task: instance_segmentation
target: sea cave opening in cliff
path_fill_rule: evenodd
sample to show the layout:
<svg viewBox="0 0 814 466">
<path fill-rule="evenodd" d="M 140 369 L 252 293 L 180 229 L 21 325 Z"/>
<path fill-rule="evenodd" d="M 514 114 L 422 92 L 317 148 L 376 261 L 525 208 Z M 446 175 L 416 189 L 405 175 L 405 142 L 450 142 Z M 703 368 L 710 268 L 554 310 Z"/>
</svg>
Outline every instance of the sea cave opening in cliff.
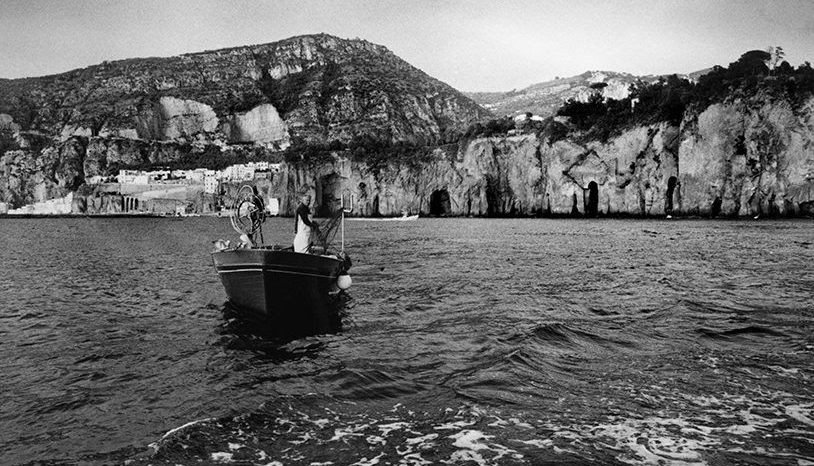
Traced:
<svg viewBox="0 0 814 466">
<path fill-rule="evenodd" d="M 665 214 L 671 214 L 673 210 L 674 206 L 674 201 L 673 201 L 675 189 L 677 184 L 677 179 L 675 176 L 671 176 L 668 180 L 667 188 L 665 196 Z"/>
<path fill-rule="evenodd" d="M 716 217 L 720 214 L 722 205 L 722 200 L 720 197 L 716 197 L 713 202 L 710 209 L 710 216 L 712 217 Z"/>
<path fill-rule="evenodd" d="M 487 216 L 494 216 L 500 213 L 498 207 L 500 204 L 500 193 L 495 179 L 491 175 L 486 175 L 486 187 L 485 191 L 487 204 Z"/>
<path fill-rule="evenodd" d="M 433 192 L 430 198 L 430 215 L 439 216 L 443 216 L 451 214 L 451 204 L 449 192 L 445 189 L 441 189 L 433 191 Z"/>
<path fill-rule="evenodd" d="M 378 194 L 375 194 L 371 206 L 371 215 L 375 216 L 379 216 L 381 215 L 379 205 L 379 198 Z"/>
<path fill-rule="evenodd" d="M 335 173 L 321 177 L 319 186 L 321 193 L 319 204 L 317 210 L 317 217 L 330 217 L 340 208 L 341 190 L 341 183 L 340 176 Z"/>
<path fill-rule="evenodd" d="M 598 185 L 595 181 L 591 181 L 588 186 L 587 193 L 585 200 L 585 215 L 590 217 L 597 216 L 598 212 L 598 203 L 599 199 L 598 192 Z"/>
</svg>

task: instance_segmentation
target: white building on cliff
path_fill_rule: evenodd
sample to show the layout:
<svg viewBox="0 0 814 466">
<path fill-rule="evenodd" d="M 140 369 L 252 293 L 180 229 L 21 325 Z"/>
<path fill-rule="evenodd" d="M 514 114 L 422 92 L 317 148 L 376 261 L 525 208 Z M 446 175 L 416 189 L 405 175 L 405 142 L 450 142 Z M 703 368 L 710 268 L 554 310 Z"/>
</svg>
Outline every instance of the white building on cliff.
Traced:
<svg viewBox="0 0 814 466">
<path fill-rule="evenodd" d="M 72 209 L 74 193 L 70 192 L 67 196 L 60 198 L 52 199 L 27 205 L 16 209 L 10 209 L 6 212 L 10 215 L 64 215 L 72 213 Z"/>
</svg>

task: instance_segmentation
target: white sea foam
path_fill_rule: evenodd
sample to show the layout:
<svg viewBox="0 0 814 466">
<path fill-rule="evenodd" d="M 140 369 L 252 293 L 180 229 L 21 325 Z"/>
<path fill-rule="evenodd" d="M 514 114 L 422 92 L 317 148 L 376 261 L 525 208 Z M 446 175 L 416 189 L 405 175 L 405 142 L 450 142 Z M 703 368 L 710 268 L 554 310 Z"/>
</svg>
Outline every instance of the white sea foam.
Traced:
<svg viewBox="0 0 814 466">
<path fill-rule="evenodd" d="M 800 422 L 810 426 L 814 426 L 814 420 L 810 417 L 812 413 L 812 407 L 814 407 L 814 403 L 807 403 L 809 404 L 792 405 L 786 406 L 785 411 L 787 415 Z"/>
<path fill-rule="evenodd" d="M 403 455 L 401 460 L 400 460 L 399 464 L 405 464 L 409 466 L 420 466 L 433 464 L 432 462 L 425 460 L 421 457 L 420 453 L 412 453 Z"/>
<path fill-rule="evenodd" d="M 148 448 L 152 449 L 153 453 L 157 453 L 161 448 L 160 443 L 169 437 L 173 434 L 193 425 L 200 423 L 206 422 L 215 419 L 213 418 L 206 418 L 189 422 L 181 426 L 172 429 L 168 431 L 156 442 L 148 444 Z"/>
<path fill-rule="evenodd" d="M 782 366 L 773 365 L 771 366 L 767 366 L 771 369 L 772 369 L 782 375 L 796 375 L 800 373 L 800 372 L 799 368 L 790 368 L 792 369 L 782 367 Z"/>
<path fill-rule="evenodd" d="M 422 444 L 429 441 L 436 439 L 439 435 L 435 433 L 431 433 L 423 436 L 413 438 L 409 438 L 404 441 L 409 445 L 418 444 Z"/>
<path fill-rule="evenodd" d="M 486 461 L 478 452 L 470 450 L 460 450 L 453 452 L 450 458 L 451 462 L 464 462 L 471 461 L 484 466 L 488 464 Z"/>
<path fill-rule="evenodd" d="M 303 444 L 307 442 L 313 438 L 310 432 L 305 432 L 300 435 L 299 434 L 298 440 L 290 440 L 289 442 L 295 445 L 299 445 Z"/>
<path fill-rule="evenodd" d="M 725 428 L 723 431 L 729 433 L 739 435 L 744 435 L 752 433 L 758 429 L 753 425 L 749 425 L 743 424 L 745 425 L 733 425 Z"/>
<path fill-rule="evenodd" d="M 522 421 L 517 418 L 510 418 L 509 421 L 511 421 L 514 425 L 526 428 L 531 429 L 534 427 L 530 424 Z"/>
<path fill-rule="evenodd" d="M 397 422 L 389 424 L 378 425 L 378 429 L 382 432 L 382 436 L 386 436 L 392 431 L 406 428 L 411 425 L 406 422 Z"/>
<path fill-rule="evenodd" d="M 516 459 L 524 457 L 516 451 L 502 445 L 494 443 L 484 443 L 494 437 L 477 430 L 464 430 L 448 437 L 454 440 L 453 445 L 459 449 L 451 455 L 453 459 L 457 457 L 464 458 L 469 461 L 474 461 L 479 464 L 483 464 L 484 459 L 479 452 L 484 451 L 492 451 L 496 455 L 488 460 L 490 464 L 497 461 L 505 456 L 510 456 Z"/>
<path fill-rule="evenodd" d="M 488 447 L 480 442 L 482 440 L 487 440 L 493 437 L 492 436 L 488 436 L 481 432 L 476 430 L 465 430 L 448 437 L 454 439 L 453 445 L 459 448 L 465 448 L 475 450 L 488 449 Z"/>
<path fill-rule="evenodd" d="M 623 462 L 633 464 L 697 465 L 705 464 L 701 453 L 718 442 L 703 436 L 702 440 L 676 435 L 676 431 L 680 432 L 694 427 L 685 420 L 681 419 L 650 417 L 643 419 L 632 419 L 618 418 L 613 422 L 588 426 L 572 426 L 568 429 L 561 429 L 552 434 L 556 438 L 568 438 L 575 444 L 580 444 L 587 440 L 592 444 L 607 446 L 621 452 L 615 459 Z M 613 441 L 610 445 L 607 440 Z"/>
<path fill-rule="evenodd" d="M 366 457 L 362 458 L 360 461 L 356 462 L 349 466 L 372 466 L 378 464 L 381 458 L 384 454 L 385 453 L 380 453 L 380 454 L 373 458 L 369 459 Z"/>
<path fill-rule="evenodd" d="M 367 423 L 354 426 L 343 428 L 339 428 L 334 430 L 334 435 L 327 441 L 335 441 L 339 440 L 346 441 L 345 437 L 354 437 L 352 436 L 360 437 L 365 435 L 358 432 L 360 432 L 371 426 Z"/>
<path fill-rule="evenodd" d="M 455 430 L 474 425 L 476 421 L 466 421 L 460 420 L 462 421 L 458 421 L 450 423 L 446 423 L 439 426 L 434 427 L 435 430 Z"/>
<path fill-rule="evenodd" d="M 366 437 L 366 442 L 372 445 L 383 445 L 387 443 L 385 439 L 383 437 L 374 435 L 371 435 Z"/>
<path fill-rule="evenodd" d="M 646 464 L 656 464 L 668 466 L 702 465 L 707 464 L 700 459 L 697 453 L 694 453 L 692 457 L 678 458 L 668 456 L 662 452 L 660 454 L 653 452 L 643 445 L 632 442 L 629 446 L 640 459 L 619 458 L 620 460 L 630 464 L 637 464 L 643 461 Z"/>
<path fill-rule="evenodd" d="M 319 428 L 323 428 L 331 422 L 329 419 L 317 419 L 317 420 L 310 421 L 319 427 Z"/>
<path fill-rule="evenodd" d="M 553 441 L 549 439 L 539 440 L 541 439 L 521 440 L 517 439 L 513 439 L 513 441 L 543 449 L 549 448 L 553 445 Z"/>
<path fill-rule="evenodd" d="M 222 463 L 228 463 L 233 461 L 233 454 L 226 452 L 214 452 L 210 454 L 210 459 L 215 462 Z"/>
<path fill-rule="evenodd" d="M 209 421 L 215 418 L 206 418 L 189 422 L 181 426 L 172 429 L 166 432 L 161 438 L 161 440 L 165 439 L 171 435 L 179 431 L 191 426 L 201 423 Z"/>
</svg>

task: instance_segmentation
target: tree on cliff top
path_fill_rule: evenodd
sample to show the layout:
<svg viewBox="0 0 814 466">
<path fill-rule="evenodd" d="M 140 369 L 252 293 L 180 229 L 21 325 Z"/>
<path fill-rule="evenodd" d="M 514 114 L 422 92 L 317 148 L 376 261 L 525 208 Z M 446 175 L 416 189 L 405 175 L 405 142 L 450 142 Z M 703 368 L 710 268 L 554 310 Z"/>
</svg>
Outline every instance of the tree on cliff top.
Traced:
<svg viewBox="0 0 814 466">
<path fill-rule="evenodd" d="M 694 84 L 675 75 L 660 79 L 654 83 L 639 82 L 631 86 L 631 93 L 627 98 L 619 100 L 604 99 L 596 92 L 586 103 L 571 99 L 558 110 L 557 115 L 569 117 L 571 131 L 581 133 L 582 138 L 605 140 L 631 126 L 667 122 L 676 125 L 680 124 L 687 109 L 692 108 L 699 111 L 715 103 L 764 95 L 788 101 L 796 108 L 806 101 L 814 92 L 814 72 L 808 63 L 795 69 L 782 59 L 784 53 L 781 47 L 774 47 L 771 52 L 756 50 L 748 51 L 727 67 L 716 66 Z"/>
</svg>

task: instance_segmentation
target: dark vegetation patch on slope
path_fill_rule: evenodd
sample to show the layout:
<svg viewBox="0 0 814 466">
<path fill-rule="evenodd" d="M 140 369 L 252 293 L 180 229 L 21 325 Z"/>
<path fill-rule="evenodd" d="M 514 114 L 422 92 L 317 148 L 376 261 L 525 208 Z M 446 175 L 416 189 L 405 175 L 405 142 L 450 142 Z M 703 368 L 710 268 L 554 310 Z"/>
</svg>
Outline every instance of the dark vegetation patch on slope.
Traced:
<svg viewBox="0 0 814 466">
<path fill-rule="evenodd" d="M 673 75 L 652 84 L 638 83 L 632 87 L 630 97 L 620 100 L 604 99 L 596 93 L 586 102 L 570 100 L 559 109 L 558 115 L 568 117 L 571 135 L 576 133 L 583 138 L 604 141 L 630 127 L 664 122 L 679 125 L 688 111 L 699 113 L 712 104 L 732 102 L 739 99 L 761 98 L 789 102 L 794 109 L 798 109 L 814 92 L 814 71 L 808 61 L 795 69 L 784 60 L 770 68 L 771 60 L 781 58 L 763 51 L 754 50 L 746 53 L 727 67 L 716 66 L 708 73 L 701 76 L 696 84 Z"/>
<path fill-rule="evenodd" d="M 631 93 L 626 99 L 604 99 L 600 88 L 585 102 L 574 99 L 567 100 L 557 112 L 558 119 L 550 117 L 540 121 L 531 120 L 519 121 L 506 117 L 472 124 L 460 135 L 464 138 L 503 136 L 513 131 L 517 133 L 534 133 L 551 142 L 569 137 L 578 140 L 596 140 L 605 141 L 629 128 L 663 122 L 679 125 L 688 112 L 699 113 L 712 104 L 731 102 L 740 99 L 762 98 L 788 102 L 796 110 L 814 94 L 814 70 L 808 61 L 795 68 L 782 59 L 782 49 L 773 54 L 757 50 L 747 52 L 727 67 L 717 66 L 699 76 L 697 82 L 671 75 L 650 83 L 639 81 L 631 85 Z"/>
</svg>

